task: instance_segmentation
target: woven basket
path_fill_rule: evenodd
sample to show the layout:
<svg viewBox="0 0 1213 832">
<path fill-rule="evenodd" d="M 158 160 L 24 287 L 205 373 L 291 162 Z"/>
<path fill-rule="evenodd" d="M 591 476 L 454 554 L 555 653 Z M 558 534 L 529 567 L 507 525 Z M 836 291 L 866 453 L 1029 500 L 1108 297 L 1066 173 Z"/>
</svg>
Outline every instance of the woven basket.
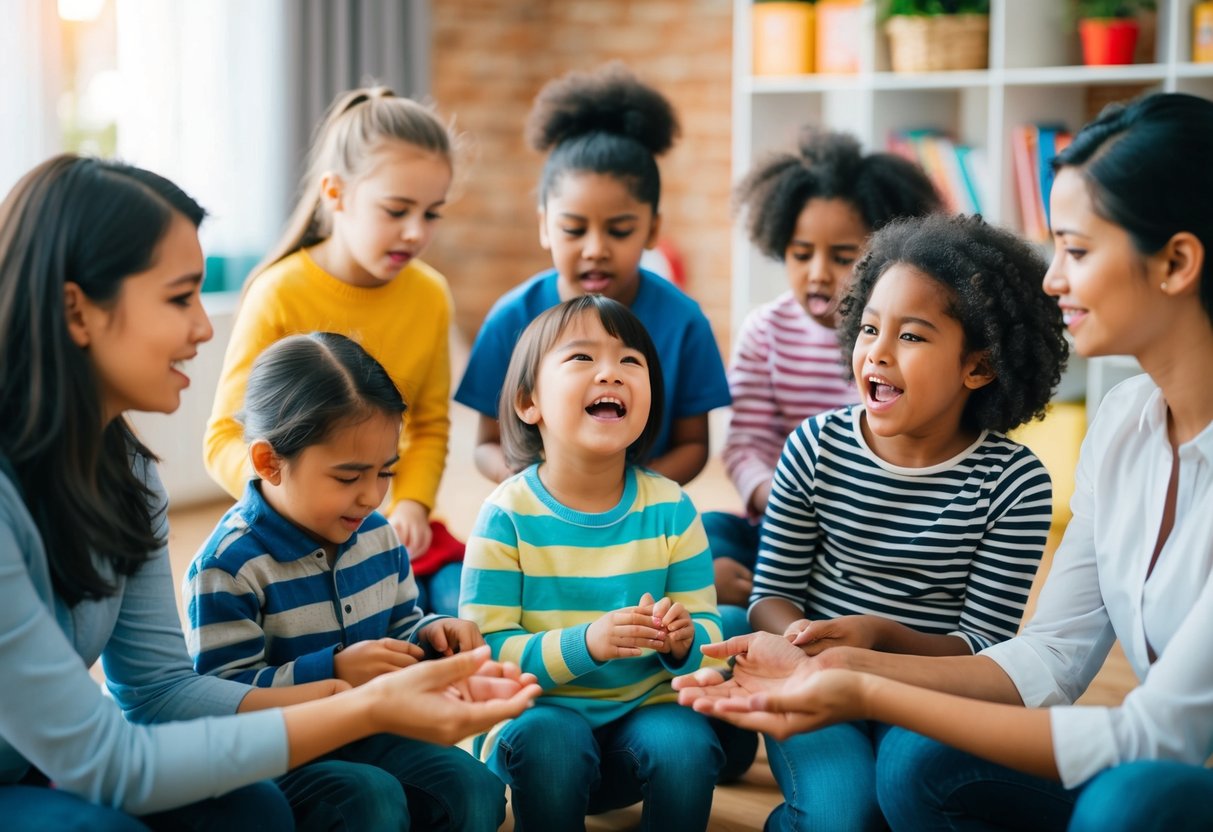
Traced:
<svg viewBox="0 0 1213 832">
<path fill-rule="evenodd" d="M 959 15 L 914 16 L 893 16 L 884 24 L 889 40 L 892 69 L 896 72 L 916 72 L 950 70 L 984 69 L 988 64 L 988 17 L 984 15 L 963 14 Z"/>
</svg>

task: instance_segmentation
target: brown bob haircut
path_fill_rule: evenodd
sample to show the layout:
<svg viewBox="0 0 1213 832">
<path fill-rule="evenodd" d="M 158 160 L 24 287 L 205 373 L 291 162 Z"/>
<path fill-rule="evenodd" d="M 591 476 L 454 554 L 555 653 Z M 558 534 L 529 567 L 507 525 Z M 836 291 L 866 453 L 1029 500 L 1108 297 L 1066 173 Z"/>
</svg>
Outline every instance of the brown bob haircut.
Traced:
<svg viewBox="0 0 1213 832">
<path fill-rule="evenodd" d="M 607 333 L 643 355 L 648 370 L 651 392 L 651 407 L 644 430 L 628 450 L 628 462 L 643 463 L 661 428 L 663 417 L 664 387 L 659 358 L 651 338 L 644 326 L 627 306 L 600 295 L 589 294 L 564 302 L 541 313 L 524 330 L 512 353 L 499 403 L 499 419 L 502 449 L 508 465 L 516 472 L 543 459 L 543 443 L 538 427 L 522 421 L 516 411 L 516 405 L 534 392 L 539 369 L 543 359 L 556 345 L 562 333 L 571 322 L 585 314 L 595 313 Z"/>
</svg>

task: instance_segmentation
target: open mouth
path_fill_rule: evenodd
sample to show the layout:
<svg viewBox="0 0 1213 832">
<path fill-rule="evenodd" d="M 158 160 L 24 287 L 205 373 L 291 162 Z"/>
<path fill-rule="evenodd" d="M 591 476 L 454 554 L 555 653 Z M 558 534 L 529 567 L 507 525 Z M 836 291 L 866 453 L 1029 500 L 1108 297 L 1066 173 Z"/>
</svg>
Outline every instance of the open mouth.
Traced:
<svg viewBox="0 0 1213 832">
<path fill-rule="evenodd" d="M 869 401 L 879 405 L 887 405 L 893 403 L 903 394 L 904 390 L 893 385 L 881 376 L 870 375 L 865 378 L 867 385 Z"/>
<path fill-rule="evenodd" d="M 821 317 L 831 313 L 834 299 L 832 295 L 818 292 L 813 292 L 806 295 L 806 307 L 810 314 L 814 316 Z"/>
<path fill-rule="evenodd" d="M 1061 309 L 1063 316 L 1063 323 L 1067 328 L 1071 328 L 1083 320 L 1088 315 L 1088 310 L 1084 308 L 1066 306 L 1062 306 Z"/>
<path fill-rule="evenodd" d="M 612 275 L 608 272 L 597 270 L 591 270 L 580 274 L 578 279 L 583 289 L 587 292 L 601 292 L 610 285 Z"/>
<path fill-rule="evenodd" d="M 595 419 L 613 421 L 622 419 L 627 413 L 626 407 L 620 399 L 612 397 L 599 397 L 584 410 Z"/>
</svg>

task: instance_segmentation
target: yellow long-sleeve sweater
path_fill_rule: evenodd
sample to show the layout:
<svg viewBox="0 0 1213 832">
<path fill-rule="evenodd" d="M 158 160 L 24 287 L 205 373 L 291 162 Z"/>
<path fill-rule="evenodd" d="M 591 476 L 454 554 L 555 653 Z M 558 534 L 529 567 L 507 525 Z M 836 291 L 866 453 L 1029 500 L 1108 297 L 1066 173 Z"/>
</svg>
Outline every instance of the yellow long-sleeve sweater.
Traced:
<svg viewBox="0 0 1213 832">
<path fill-rule="evenodd" d="M 319 268 L 305 251 L 299 251 L 276 263 L 253 281 L 241 303 L 228 347 L 205 438 L 205 466 L 212 477 L 234 497 L 239 498 L 251 473 L 241 424 L 233 418 L 243 406 L 246 385 L 253 361 L 267 346 L 288 335 L 328 330 L 354 338 L 383 365 L 402 393 L 408 408 L 400 441 L 400 460 L 392 486 L 389 510 L 401 500 L 410 498 L 432 509 L 445 463 L 449 437 L 449 328 L 452 305 L 448 284 L 440 273 L 420 261 L 413 261 L 387 284 L 369 289 L 346 284 Z"/>
</svg>

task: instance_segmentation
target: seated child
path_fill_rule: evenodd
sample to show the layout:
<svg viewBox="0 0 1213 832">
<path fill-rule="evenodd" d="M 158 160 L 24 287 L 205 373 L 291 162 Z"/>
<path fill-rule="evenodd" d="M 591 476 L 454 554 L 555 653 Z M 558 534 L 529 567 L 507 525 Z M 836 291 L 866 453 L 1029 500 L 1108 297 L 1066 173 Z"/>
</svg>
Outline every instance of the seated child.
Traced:
<svg viewBox="0 0 1213 832">
<path fill-rule="evenodd" d="M 928 177 L 917 165 L 889 153 L 864 154 L 853 136 L 804 128 L 796 152 L 775 154 L 760 162 L 736 187 L 735 200 L 746 212 L 746 227 L 751 243 L 767 257 L 784 262 L 789 291 L 747 315 L 735 346 L 728 377 L 733 406 L 723 452 L 724 464 L 743 502 L 744 513 L 708 512 L 702 517 L 714 559 L 717 592 L 726 637 L 750 631 L 743 610 L 750 594 L 759 541 L 759 522 L 766 508 L 774 471 L 786 438 L 805 418 L 858 401 L 859 395 L 841 360 L 837 332 L 837 307 L 870 234 L 900 216 L 916 216 L 939 211 L 943 205 Z"/>
<path fill-rule="evenodd" d="M 544 692 L 531 710 L 491 732 L 478 743 L 489 766 L 510 786 L 516 830 L 582 830 L 585 816 L 644 800 L 641 829 L 704 830 L 724 753 L 707 719 L 676 704 L 670 678 L 701 666 L 700 646 L 720 638 L 708 548 L 696 510 L 678 484 L 638 465 L 661 427 L 662 374 L 651 338 L 628 307 L 599 295 L 585 295 L 543 312 L 526 328 L 510 362 L 500 410 L 504 451 L 521 472 L 502 483 L 486 501 L 467 546 L 460 612 L 479 625 L 496 658 L 516 663 L 537 677 Z"/>
<path fill-rule="evenodd" d="M 253 472 L 242 498 L 226 513 L 189 568 L 182 588 L 187 608 L 187 643 L 198 671 L 261 686 L 286 686 L 323 679 L 340 679 L 354 686 L 432 655 L 450 654 L 485 643 L 474 623 L 426 614 L 416 603 L 417 590 L 406 553 L 386 519 L 377 511 L 392 478 L 405 403 L 384 368 L 354 341 L 332 332 L 290 336 L 272 345 L 255 362 L 249 376 L 242 419 Z M 376 735 L 345 746 L 277 778 L 302 829 L 329 829 L 339 822 L 352 829 L 427 828 L 443 822 L 453 829 L 495 830 L 504 820 L 504 790 L 500 781 L 465 751 L 387 735 Z"/>
</svg>

